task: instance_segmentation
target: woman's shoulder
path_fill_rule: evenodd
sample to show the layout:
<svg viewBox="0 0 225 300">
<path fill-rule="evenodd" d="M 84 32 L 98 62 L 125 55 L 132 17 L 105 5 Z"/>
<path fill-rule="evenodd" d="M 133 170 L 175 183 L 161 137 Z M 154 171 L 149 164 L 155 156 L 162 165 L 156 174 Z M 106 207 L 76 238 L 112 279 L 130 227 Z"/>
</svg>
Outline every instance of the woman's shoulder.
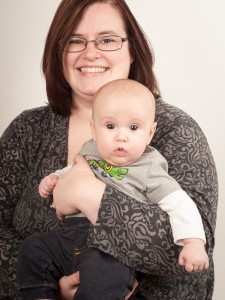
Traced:
<svg viewBox="0 0 225 300">
<path fill-rule="evenodd" d="M 175 134 L 178 136 L 189 137 L 193 136 L 200 138 L 205 138 L 204 134 L 201 129 L 198 123 L 188 114 L 181 109 L 177 107 L 167 103 L 160 98 L 156 100 L 156 116 L 157 128 L 157 132 L 156 136 L 162 137 L 162 136 L 166 137 L 167 135 L 171 138 Z"/>
<path fill-rule="evenodd" d="M 56 115 L 55 114 L 50 108 L 47 104 L 46 106 L 42 106 L 29 109 L 27 109 L 21 112 L 16 119 L 20 120 L 24 120 L 30 121 L 28 120 L 43 121 L 48 120 L 54 118 L 55 118 Z"/>
<path fill-rule="evenodd" d="M 68 122 L 68 118 L 55 114 L 48 105 L 43 106 L 25 110 L 23 111 L 17 116 L 12 120 L 8 127 L 2 135 L 7 138 L 12 135 L 19 137 L 23 140 L 31 139 L 34 141 L 42 136 L 51 134 L 55 135 L 56 133 L 59 134 L 65 133 L 67 126 Z"/>
<path fill-rule="evenodd" d="M 18 115 L 12 122 L 15 126 L 26 129 L 27 128 L 38 128 L 46 130 L 51 127 L 59 126 L 68 119 L 64 117 L 56 114 L 55 114 L 47 104 L 46 106 L 42 106 L 25 110 Z"/>
<path fill-rule="evenodd" d="M 160 98 L 159 97 L 156 101 L 156 121 L 157 123 L 161 123 L 173 125 L 179 125 L 191 124 L 196 126 L 199 127 L 199 126 L 195 120 L 188 114 L 181 109 L 168 103 L 164 101 Z"/>
<path fill-rule="evenodd" d="M 152 146 L 159 150 L 160 153 L 168 159 L 168 152 L 177 152 L 181 153 L 185 148 L 187 152 L 190 147 L 195 148 L 195 152 L 196 151 L 201 149 L 201 152 L 207 153 L 211 155 L 209 146 L 205 135 L 200 127 L 196 121 L 189 115 L 181 109 L 178 108 L 165 102 L 161 99 L 156 99 L 156 115 L 157 129 L 151 143 Z"/>
</svg>

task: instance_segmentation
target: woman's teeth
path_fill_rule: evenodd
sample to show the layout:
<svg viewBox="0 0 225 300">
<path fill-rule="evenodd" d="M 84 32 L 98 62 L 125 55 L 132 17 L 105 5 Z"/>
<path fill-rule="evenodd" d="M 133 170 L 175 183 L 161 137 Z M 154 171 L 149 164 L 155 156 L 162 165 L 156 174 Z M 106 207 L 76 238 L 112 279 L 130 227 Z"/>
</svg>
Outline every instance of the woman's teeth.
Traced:
<svg viewBox="0 0 225 300">
<path fill-rule="evenodd" d="M 101 73 L 106 71 L 106 68 L 100 67 L 91 68 L 89 67 L 86 68 L 85 66 L 84 68 L 80 68 L 80 71 L 84 73 Z"/>
</svg>

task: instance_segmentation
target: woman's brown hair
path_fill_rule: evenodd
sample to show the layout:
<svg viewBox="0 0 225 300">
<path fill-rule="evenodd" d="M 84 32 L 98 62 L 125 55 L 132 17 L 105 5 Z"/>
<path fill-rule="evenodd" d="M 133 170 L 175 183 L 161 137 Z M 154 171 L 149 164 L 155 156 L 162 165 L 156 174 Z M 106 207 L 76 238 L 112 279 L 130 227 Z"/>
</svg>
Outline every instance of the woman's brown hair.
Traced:
<svg viewBox="0 0 225 300">
<path fill-rule="evenodd" d="M 124 23 L 127 34 L 131 54 L 134 59 L 130 69 L 129 78 L 137 81 L 147 86 L 157 99 L 160 94 L 156 78 L 153 71 L 154 57 L 149 41 L 124 0 L 62 0 L 56 12 L 51 24 L 46 40 L 42 63 L 42 69 L 46 79 L 46 90 L 49 103 L 50 106 L 55 113 L 65 116 L 70 115 L 72 103 L 71 88 L 67 82 L 64 75 L 62 58 L 64 49 L 73 31 L 81 20 L 84 12 L 89 6 L 97 2 L 109 4 L 119 11 Z"/>
</svg>

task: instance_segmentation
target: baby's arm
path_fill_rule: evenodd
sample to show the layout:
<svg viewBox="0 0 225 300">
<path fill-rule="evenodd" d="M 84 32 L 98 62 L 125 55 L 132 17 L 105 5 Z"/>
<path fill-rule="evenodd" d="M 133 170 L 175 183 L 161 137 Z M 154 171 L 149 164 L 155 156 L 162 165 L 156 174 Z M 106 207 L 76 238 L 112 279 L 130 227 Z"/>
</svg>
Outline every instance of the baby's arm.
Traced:
<svg viewBox="0 0 225 300">
<path fill-rule="evenodd" d="M 46 198 L 50 195 L 52 194 L 54 187 L 55 187 L 59 177 L 59 175 L 53 173 L 47 176 L 42 179 L 39 185 L 39 192 L 41 196 L 41 197 Z"/>
<path fill-rule="evenodd" d="M 200 214 L 195 204 L 189 196 L 183 190 L 179 190 L 170 194 L 159 201 L 159 205 L 163 210 L 168 212 L 173 233 L 175 245 L 176 244 L 183 246 L 179 256 L 179 264 L 185 267 L 185 270 L 189 272 L 200 270 L 207 269 L 209 265 L 208 257 L 205 248 L 205 244 L 206 240 L 203 226 Z"/>
<path fill-rule="evenodd" d="M 180 253 L 179 258 L 179 264 L 184 267 L 187 272 L 198 271 L 206 269 L 209 267 L 209 261 L 208 256 L 205 250 L 204 244 L 205 244 L 203 240 L 195 238 L 190 238 L 188 239 L 184 239 L 183 242 L 184 246 Z"/>
<path fill-rule="evenodd" d="M 62 169 L 57 170 L 49 175 L 48 175 L 42 179 L 39 185 L 39 191 L 40 195 L 44 198 L 46 198 L 50 195 L 52 194 L 53 190 L 57 183 L 59 177 L 66 173 L 72 166 L 72 164 L 69 164 L 69 165 Z"/>
</svg>

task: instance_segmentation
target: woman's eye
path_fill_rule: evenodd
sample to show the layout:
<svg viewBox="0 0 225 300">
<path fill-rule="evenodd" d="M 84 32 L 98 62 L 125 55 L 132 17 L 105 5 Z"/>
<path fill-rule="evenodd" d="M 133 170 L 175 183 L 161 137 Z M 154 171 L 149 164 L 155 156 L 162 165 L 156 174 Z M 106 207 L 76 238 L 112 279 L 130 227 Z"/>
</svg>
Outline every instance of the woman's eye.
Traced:
<svg viewBox="0 0 225 300">
<path fill-rule="evenodd" d="M 115 126 L 112 124 L 108 124 L 105 126 L 109 129 L 114 129 Z"/>
<path fill-rule="evenodd" d="M 105 38 L 100 41 L 101 44 L 107 44 L 115 42 L 111 39 L 109 38 Z"/>
<path fill-rule="evenodd" d="M 85 40 L 79 39 L 71 39 L 69 43 L 72 44 L 76 44 L 81 45 L 85 44 Z"/>
<path fill-rule="evenodd" d="M 130 128 L 133 132 L 134 131 L 138 129 L 138 126 L 136 125 L 131 125 Z"/>
</svg>

